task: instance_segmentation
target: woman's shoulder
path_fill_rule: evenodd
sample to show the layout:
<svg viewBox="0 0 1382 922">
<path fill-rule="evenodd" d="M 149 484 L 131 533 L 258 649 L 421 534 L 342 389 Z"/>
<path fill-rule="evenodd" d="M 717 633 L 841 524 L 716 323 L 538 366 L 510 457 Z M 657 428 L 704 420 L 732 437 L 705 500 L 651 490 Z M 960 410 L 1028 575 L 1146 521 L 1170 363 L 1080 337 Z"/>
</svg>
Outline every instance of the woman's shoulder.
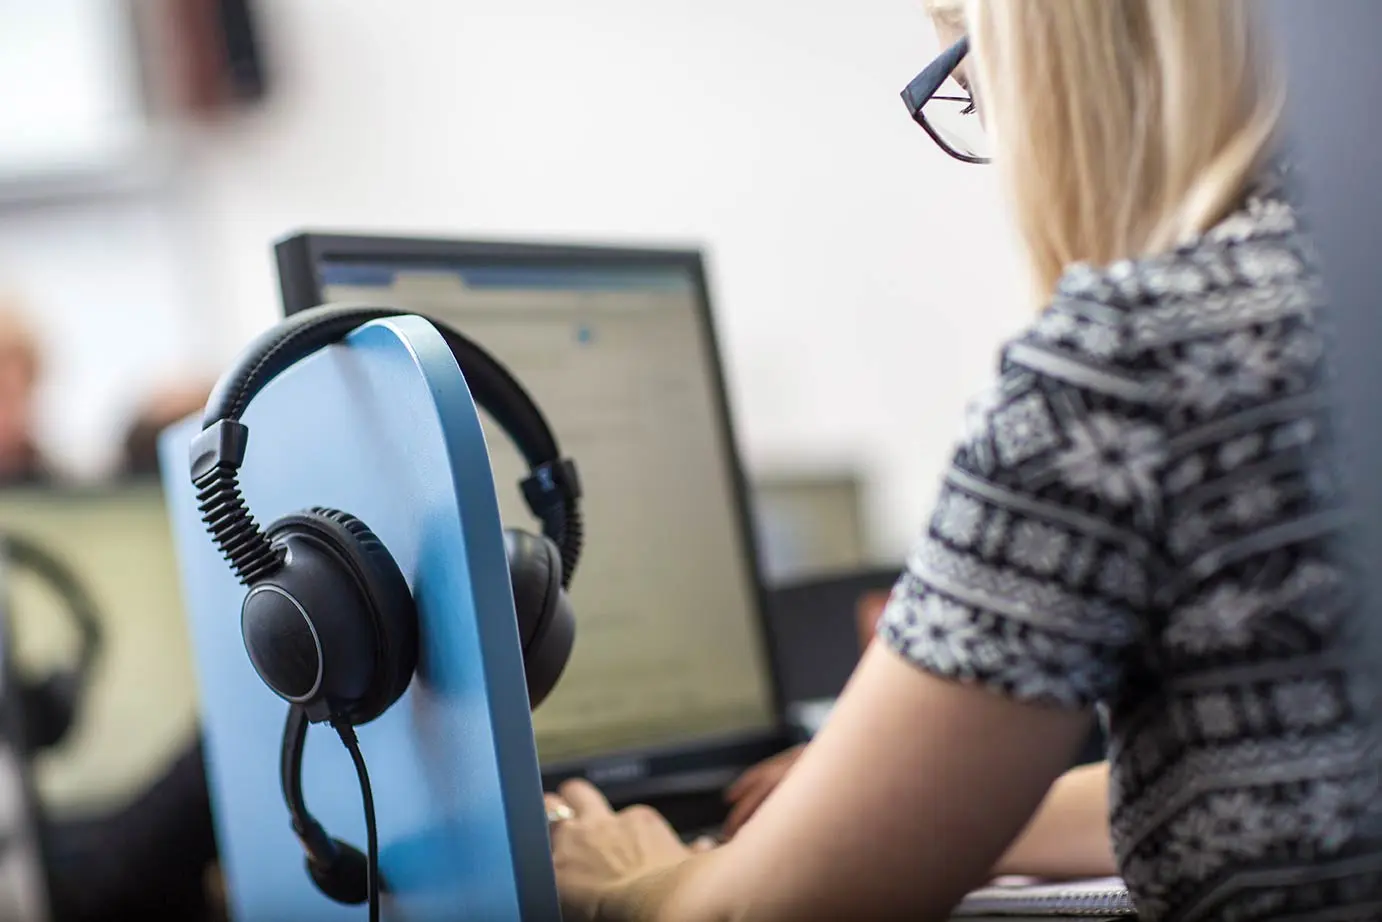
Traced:
<svg viewBox="0 0 1382 922">
<path fill-rule="evenodd" d="M 1038 389 L 1048 403 L 1053 394 L 1066 394 L 1058 406 L 1067 419 L 1094 416 L 1105 410 L 1171 431 L 1199 425 L 1258 403 L 1313 388 L 1323 370 L 1323 298 L 1315 258 L 1295 204 L 1276 190 L 1256 195 L 1208 231 L 1167 251 L 1099 266 L 1081 262 L 1068 267 L 1042 313 L 1002 347 L 998 379 L 975 403 L 984 424 L 996 422 L 992 410 Z"/>
<path fill-rule="evenodd" d="M 1072 266 L 1052 303 L 1028 329 L 1005 345 L 999 377 L 971 405 L 964 435 L 952 456 L 931 521 L 909 558 L 907 572 L 883 622 L 883 633 L 905 656 L 944 674 L 976 676 L 1022 697 L 1076 703 L 1104 699 L 1121 683 L 1115 651 L 1150 637 L 1149 614 L 1214 541 L 1256 540 L 1252 535 L 1280 520 L 1300 484 L 1250 490 L 1258 468 L 1296 473 L 1295 457 L 1326 432 L 1313 401 L 1325 374 L 1313 262 L 1291 206 L 1278 198 L 1256 198 L 1202 237 L 1167 253 L 1104 267 Z M 1206 503 L 1224 519 L 1219 530 L 1201 533 Z M 944 625 L 959 625 L 954 643 L 941 643 L 934 635 Z"/>
<path fill-rule="evenodd" d="M 1100 266 L 1073 264 L 1061 278 L 1050 303 L 1035 321 L 1003 347 L 1003 379 L 1038 376 L 1049 383 L 1082 392 L 1085 408 L 1113 401 L 1170 432 L 1192 428 L 1317 386 L 1324 371 L 1323 295 L 1313 251 L 1295 205 L 1284 195 L 1276 192 L 1251 196 L 1244 206 L 1204 233 L 1168 251 Z"/>
<path fill-rule="evenodd" d="M 1243 329 L 1297 320 L 1312 322 L 1322 300 L 1314 255 L 1294 204 L 1282 194 L 1252 196 L 1245 205 L 1205 233 L 1167 251 L 1099 266 L 1083 263 L 1070 266 L 1059 281 L 1050 304 L 1016 342 L 1053 349 L 1085 362 L 1144 366 L 1147 353 L 1232 334 Z"/>
</svg>

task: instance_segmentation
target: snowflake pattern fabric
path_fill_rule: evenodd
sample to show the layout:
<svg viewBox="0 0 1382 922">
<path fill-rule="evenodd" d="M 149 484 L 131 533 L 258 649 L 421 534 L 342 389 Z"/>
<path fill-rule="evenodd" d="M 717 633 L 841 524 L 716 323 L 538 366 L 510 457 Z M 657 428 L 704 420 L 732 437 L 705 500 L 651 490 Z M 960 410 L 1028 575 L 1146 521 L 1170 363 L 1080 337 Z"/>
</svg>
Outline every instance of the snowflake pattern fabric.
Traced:
<svg viewBox="0 0 1382 922">
<path fill-rule="evenodd" d="M 1332 462 L 1321 295 L 1306 239 L 1287 200 L 1264 193 L 1202 237 L 1162 256 L 1067 271 L 1051 307 L 1004 351 L 997 384 L 975 401 L 929 527 L 914 549 L 879 626 L 882 639 L 915 665 L 942 676 L 987 686 L 1024 701 L 1100 711 L 1110 736 L 1112 830 L 1119 864 L 1144 918 L 1154 920 L 1363 919 L 1382 904 L 1382 845 L 1375 807 L 1382 791 L 1365 714 L 1378 695 L 1349 654 L 1355 579 L 1339 542 L 1348 521 Z"/>
</svg>

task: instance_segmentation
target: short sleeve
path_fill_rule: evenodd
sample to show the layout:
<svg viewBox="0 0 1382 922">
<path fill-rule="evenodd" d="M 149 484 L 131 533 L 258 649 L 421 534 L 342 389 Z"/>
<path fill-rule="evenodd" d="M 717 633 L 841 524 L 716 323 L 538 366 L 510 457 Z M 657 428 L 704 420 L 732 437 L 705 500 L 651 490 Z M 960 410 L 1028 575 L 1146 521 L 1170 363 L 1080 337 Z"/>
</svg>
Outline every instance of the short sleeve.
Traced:
<svg viewBox="0 0 1382 922">
<path fill-rule="evenodd" d="M 1022 701 L 1085 709 L 1116 694 L 1139 640 L 1148 635 L 1149 600 L 1158 571 L 1155 536 L 1162 518 L 1160 480 L 1168 449 L 1153 397 L 1134 371 L 1118 364 L 1122 324 L 1112 311 L 1089 312 L 1077 303 L 1055 304 L 1028 333 L 1006 347 L 997 382 L 971 408 L 966 432 L 948 467 L 928 527 L 915 545 L 878 625 L 880 639 L 908 661 L 938 676 L 981 685 Z"/>
</svg>

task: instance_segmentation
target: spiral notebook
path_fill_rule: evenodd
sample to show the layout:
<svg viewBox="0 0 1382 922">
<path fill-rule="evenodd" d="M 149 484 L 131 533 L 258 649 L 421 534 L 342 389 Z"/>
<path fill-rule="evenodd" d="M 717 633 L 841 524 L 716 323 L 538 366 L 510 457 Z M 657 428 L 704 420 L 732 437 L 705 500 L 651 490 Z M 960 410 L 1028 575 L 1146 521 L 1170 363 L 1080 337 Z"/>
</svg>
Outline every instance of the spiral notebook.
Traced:
<svg viewBox="0 0 1382 922">
<path fill-rule="evenodd" d="M 1116 877 L 1052 883 L 1013 878 L 1000 880 L 970 894 L 951 914 L 957 918 L 979 916 L 1053 916 L 1057 917 L 1088 916 L 1111 917 L 1136 916 L 1136 911 L 1124 882 Z"/>
</svg>

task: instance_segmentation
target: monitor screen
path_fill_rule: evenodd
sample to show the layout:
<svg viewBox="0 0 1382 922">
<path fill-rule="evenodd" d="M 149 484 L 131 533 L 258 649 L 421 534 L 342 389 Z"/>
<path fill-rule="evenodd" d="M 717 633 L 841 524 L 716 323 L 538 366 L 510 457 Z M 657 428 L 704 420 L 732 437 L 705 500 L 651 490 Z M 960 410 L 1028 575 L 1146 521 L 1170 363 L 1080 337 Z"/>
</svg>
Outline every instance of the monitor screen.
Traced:
<svg viewBox="0 0 1382 922">
<path fill-rule="evenodd" d="M 537 400 L 582 477 L 586 546 L 570 592 L 578 623 L 574 653 L 560 684 L 533 716 L 539 754 L 545 765 L 635 749 L 664 747 L 717 736 L 775 729 L 779 723 L 762 627 L 756 572 L 736 485 L 737 457 L 723 413 L 722 382 L 697 264 L 646 266 L 505 264 L 477 259 L 429 263 L 348 260 L 318 264 L 323 300 L 379 303 L 432 315 L 455 326 L 505 364 Z M 516 486 L 527 472 L 518 453 L 490 420 L 484 419 L 505 526 L 537 529 Z"/>
<path fill-rule="evenodd" d="M 104 637 L 76 722 L 63 745 L 38 755 L 35 766 L 36 782 L 45 806 L 60 812 L 118 807 L 142 790 L 191 739 L 196 727 L 197 700 L 194 672 L 169 521 L 159 485 L 153 482 L 102 489 L 0 489 L 0 530 L 26 538 L 65 565 L 93 601 Z M 54 665 L 72 663 L 80 637 L 61 597 L 39 575 L 10 566 L 7 590 L 18 667 L 41 676 Z"/>
<path fill-rule="evenodd" d="M 759 529 L 759 552 L 766 578 L 775 588 L 832 574 L 856 573 L 867 568 L 869 555 L 865 536 L 863 499 L 860 479 L 852 474 L 784 474 L 759 476 L 755 484 L 756 521 Z"/>
</svg>

